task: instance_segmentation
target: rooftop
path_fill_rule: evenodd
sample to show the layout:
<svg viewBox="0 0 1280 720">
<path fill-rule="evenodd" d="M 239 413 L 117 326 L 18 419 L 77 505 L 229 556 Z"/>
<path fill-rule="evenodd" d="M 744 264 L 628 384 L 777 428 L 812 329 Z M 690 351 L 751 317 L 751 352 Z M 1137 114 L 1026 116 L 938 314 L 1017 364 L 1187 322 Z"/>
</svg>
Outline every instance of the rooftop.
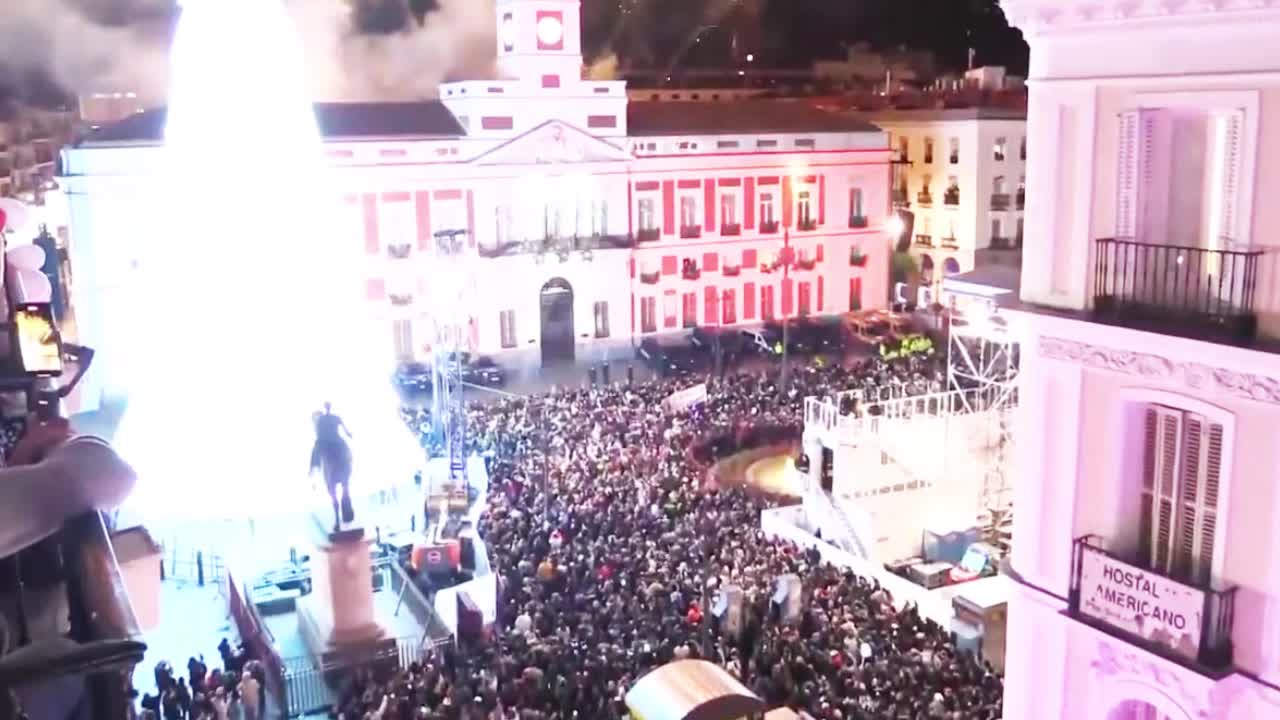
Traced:
<svg viewBox="0 0 1280 720">
<path fill-rule="evenodd" d="M 317 120 L 322 136 L 330 140 L 399 137 L 413 138 L 432 137 L 459 137 L 466 134 L 451 112 L 439 100 L 408 103 L 317 103 L 315 107 Z M 139 113 L 119 122 L 104 127 L 88 135 L 80 142 L 80 146 L 92 146 L 122 144 L 154 144 L 163 142 L 167 113 L 164 107 Z"/>
<path fill-rule="evenodd" d="M 888 108 L 880 110 L 854 111 L 853 115 L 875 123 L 921 123 L 952 122 L 984 120 L 1026 121 L 1027 115 L 1025 108 L 1014 108 L 981 106 L 958 108 Z"/>
<path fill-rule="evenodd" d="M 629 135 L 634 137 L 651 136 L 742 134 L 747 133 L 832 133 L 881 132 L 877 126 L 860 118 L 824 111 L 803 100 L 739 100 L 712 103 L 692 102 L 631 101 L 628 108 Z"/>
</svg>

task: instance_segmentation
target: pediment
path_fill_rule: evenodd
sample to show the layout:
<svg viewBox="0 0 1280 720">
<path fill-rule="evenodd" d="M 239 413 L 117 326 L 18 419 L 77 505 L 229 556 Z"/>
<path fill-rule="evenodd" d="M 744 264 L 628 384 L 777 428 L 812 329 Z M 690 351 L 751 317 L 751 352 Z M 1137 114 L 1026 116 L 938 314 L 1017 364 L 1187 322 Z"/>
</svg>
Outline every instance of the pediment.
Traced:
<svg viewBox="0 0 1280 720">
<path fill-rule="evenodd" d="M 1084 27 L 1102 23 L 1113 24 L 1131 21 L 1195 17 L 1210 21 L 1228 18 L 1231 14 L 1242 12 L 1255 13 L 1262 10 L 1272 10 L 1280 7 L 1280 0 L 1003 0 L 1001 8 L 1011 25 L 1027 32 Z"/>
<path fill-rule="evenodd" d="M 619 162 L 631 160 L 631 156 L 621 148 L 605 140 L 596 137 L 567 123 L 552 120 L 500 145 L 475 159 L 475 164 L 492 165 L 558 165 L 582 163 Z"/>
</svg>

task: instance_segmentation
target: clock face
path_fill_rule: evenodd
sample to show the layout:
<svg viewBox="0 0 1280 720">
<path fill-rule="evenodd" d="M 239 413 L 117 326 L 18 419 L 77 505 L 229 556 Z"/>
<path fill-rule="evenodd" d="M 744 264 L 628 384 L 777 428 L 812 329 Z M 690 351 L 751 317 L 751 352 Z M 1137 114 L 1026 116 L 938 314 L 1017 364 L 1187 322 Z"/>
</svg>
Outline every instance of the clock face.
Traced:
<svg viewBox="0 0 1280 720">
<path fill-rule="evenodd" d="M 563 26 L 560 18 L 552 15 L 546 15 L 538 19 L 536 28 L 539 45 L 546 50 L 560 47 L 563 39 Z"/>
<path fill-rule="evenodd" d="M 514 20 L 512 16 L 508 15 L 503 18 L 500 29 L 500 38 L 505 51 L 510 51 L 514 49 L 516 37 L 516 28 Z"/>
</svg>

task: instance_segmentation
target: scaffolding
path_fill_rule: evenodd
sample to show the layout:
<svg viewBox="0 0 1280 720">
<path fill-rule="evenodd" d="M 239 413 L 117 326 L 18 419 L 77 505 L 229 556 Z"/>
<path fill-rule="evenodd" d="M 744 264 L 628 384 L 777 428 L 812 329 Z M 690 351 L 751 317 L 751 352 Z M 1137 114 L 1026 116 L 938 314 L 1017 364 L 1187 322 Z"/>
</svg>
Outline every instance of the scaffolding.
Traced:
<svg viewBox="0 0 1280 720">
<path fill-rule="evenodd" d="M 464 239 L 469 234 L 467 230 L 444 230 L 434 234 L 434 254 L 430 281 L 434 330 L 432 349 L 433 390 L 432 419 L 436 436 L 448 461 L 448 474 L 444 494 L 451 497 L 461 492 L 465 494 L 468 488 L 466 455 L 467 445 L 463 371 L 465 362 L 465 353 L 469 350 L 471 321 L 468 312 L 473 305 L 470 297 L 475 285 L 475 254 L 467 252 Z"/>
<path fill-rule="evenodd" d="M 962 310 L 953 305 L 948 322 L 947 385 L 963 405 L 964 412 L 985 415 L 989 420 L 984 429 L 985 450 L 981 505 L 984 515 L 980 518 L 990 543 L 1006 549 L 1011 535 L 1012 515 L 1012 490 L 1010 478 L 1014 439 L 1011 430 L 1014 410 L 1018 402 L 1016 382 L 1019 365 L 1019 347 L 1015 336 L 993 301 L 987 298 L 969 298 Z"/>
</svg>

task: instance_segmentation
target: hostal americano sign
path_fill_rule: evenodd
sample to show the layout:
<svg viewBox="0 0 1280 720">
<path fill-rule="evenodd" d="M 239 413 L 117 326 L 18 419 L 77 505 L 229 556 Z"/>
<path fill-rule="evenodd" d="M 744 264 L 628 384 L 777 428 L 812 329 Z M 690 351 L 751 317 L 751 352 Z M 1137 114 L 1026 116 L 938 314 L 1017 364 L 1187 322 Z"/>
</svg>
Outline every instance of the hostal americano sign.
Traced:
<svg viewBox="0 0 1280 720">
<path fill-rule="evenodd" d="M 1168 647 L 1189 658 L 1194 658 L 1199 651 L 1204 603 L 1203 592 L 1119 561 L 1096 549 L 1084 545 L 1082 552 L 1079 588 L 1080 594 L 1079 609 L 1081 613 L 1118 629 Z"/>
</svg>

